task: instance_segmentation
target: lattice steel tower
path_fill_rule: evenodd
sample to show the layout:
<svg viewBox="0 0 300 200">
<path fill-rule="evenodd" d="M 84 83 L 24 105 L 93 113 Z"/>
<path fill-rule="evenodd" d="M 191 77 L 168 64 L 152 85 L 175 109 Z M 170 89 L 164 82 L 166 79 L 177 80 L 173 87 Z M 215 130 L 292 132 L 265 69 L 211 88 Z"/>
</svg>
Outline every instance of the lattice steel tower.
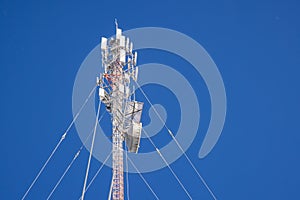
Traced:
<svg viewBox="0 0 300 200">
<path fill-rule="evenodd" d="M 135 101 L 134 86 L 132 80 L 136 81 L 138 76 L 137 57 L 137 52 L 132 52 L 133 44 L 128 38 L 124 36 L 116 23 L 116 35 L 108 39 L 103 37 L 102 37 L 101 42 L 102 64 L 104 68 L 104 72 L 97 81 L 100 87 L 99 92 L 100 100 L 105 104 L 107 111 L 111 114 L 112 126 L 112 162 L 113 167 L 112 172 L 112 200 L 124 200 L 124 194 L 123 149 L 123 141 L 126 141 L 127 151 L 137 153 L 139 147 L 142 124 L 140 121 L 143 107 L 143 103 Z"/>
</svg>

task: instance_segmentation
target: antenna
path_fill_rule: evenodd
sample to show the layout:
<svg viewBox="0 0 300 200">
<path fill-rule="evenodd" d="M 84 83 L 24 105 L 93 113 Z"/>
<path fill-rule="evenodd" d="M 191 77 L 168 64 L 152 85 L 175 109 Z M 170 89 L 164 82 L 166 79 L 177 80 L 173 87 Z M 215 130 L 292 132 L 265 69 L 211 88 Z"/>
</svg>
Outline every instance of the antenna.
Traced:
<svg viewBox="0 0 300 200">
<path fill-rule="evenodd" d="M 116 31 L 115 37 L 107 38 L 102 37 L 101 43 L 102 63 L 105 72 L 98 78 L 99 90 L 99 98 L 105 105 L 108 112 L 110 113 L 112 121 L 112 160 L 113 164 L 112 175 L 112 200 L 124 200 L 124 181 L 123 158 L 123 142 L 125 141 L 127 148 L 129 152 L 137 153 L 139 147 L 142 127 L 142 123 L 140 121 L 143 108 L 143 102 L 135 101 L 134 86 L 131 81 L 137 79 L 137 54 L 132 52 L 132 43 L 129 42 L 129 39 L 122 35 L 122 31 L 118 26 L 117 19 L 115 19 Z"/>
<path fill-rule="evenodd" d="M 118 28 L 118 23 L 116 18 L 115 17 L 115 21 L 116 31 Z"/>
</svg>

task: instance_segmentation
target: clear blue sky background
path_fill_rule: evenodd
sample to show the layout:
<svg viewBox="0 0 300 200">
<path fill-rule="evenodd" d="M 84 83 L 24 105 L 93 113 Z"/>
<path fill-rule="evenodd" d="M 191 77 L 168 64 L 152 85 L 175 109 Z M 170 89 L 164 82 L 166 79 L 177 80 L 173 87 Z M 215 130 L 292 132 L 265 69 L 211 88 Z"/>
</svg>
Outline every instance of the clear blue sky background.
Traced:
<svg viewBox="0 0 300 200">
<path fill-rule="evenodd" d="M 213 151 L 203 160 L 198 159 L 198 151 L 208 125 L 210 114 L 209 97 L 204 83 L 196 88 L 199 92 L 197 97 L 202 101 L 201 113 L 202 117 L 197 138 L 187 152 L 216 195 L 220 199 L 299 199 L 300 165 L 299 155 L 300 149 L 299 119 L 300 107 L 300 84 L 299 80 L 300 56 L 300 6 L 298 1 L 266 1 L 187 1 L 102 1 L 76 2 L 16 1 L 0 0 L 0 61 L 1 121 L 0 132 L 1 136 L 0 193 L 1 199 L 20 199 L 60 138 L 72 119 L 71 102 L 73 84 L 77 71 L 86 55 L 99 43 L 101 35 L 108 36 L 114 34 L 114 19 L 118 18 L 120 24 L 124 30 L 147 26 L 154 26 L 170 28 L 186 34 L 198 41 L 210 54 L 218 66 L 224 80 L 228 101 L 228 109 L 226 121 L 222 136 Z M 45 199 L 82 143 L 73 127 L 69 136 L 62 145 L 53 159 L 29 194 L 27 199 Z M 88 153 L 85 149 L 54 194 L 52 199 L 77 199 L 81 193 Z M 161 199 L 186 199 L 185 194 L 166 167 L 165 169 L 144 175 Z M 187 188 L 194 199 L 211 199 L 209 194 L 184 158 L 180 158 L 172 166 Z M 140 52 L 139 63 L 157 62 L 169 65 L 179 70 L 188 65 L 184 60 L 165 52 L 145 50 Z M 105 167 L 86 195 L 86 199 L 103 199 L 107 197 L 111 172 L 110 168 Z M 130 175 L 131 199 L 154 199 L 138 175 Z M 155 102 L 159 103 L 159 97 L 150 86 L 144 88 Z M 189 72 L 185 75 L 193 82 L 202 80 Z M 93 174 L 101 164 L 93 159 L 91 173 Z M 169 120 L 169 126 L 176 129 L 177 119 Z M 146 114 L 143 119 L 146 124 L 149 119 Z M 176 100 L 165 107 L 176 105 Z M 147 145 L 147 140 L 141 143 Z M 172 99 L 172 95 L 165 92 Z"/>
</svg>

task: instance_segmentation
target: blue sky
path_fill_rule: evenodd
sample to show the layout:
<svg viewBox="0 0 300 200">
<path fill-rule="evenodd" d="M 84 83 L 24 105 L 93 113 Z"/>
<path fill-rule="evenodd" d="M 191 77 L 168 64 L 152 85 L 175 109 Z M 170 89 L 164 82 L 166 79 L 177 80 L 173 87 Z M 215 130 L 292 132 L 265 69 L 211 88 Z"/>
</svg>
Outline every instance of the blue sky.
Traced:
<svg viewBox="0 0 300 200">
<path fill-rule="evenodd" d="M 212 152 L 201 161 L 198 157 L 198 151 L 209 123 L 210 113 L 210 104 L 207 89 L 201 78 L 194 75 L 193 71 L 183 72 L 182 67 L 190 69 L 187 63 L 174 55 L 154 50 L 144 50 L 139 53 L 139 64 L 154 62 L 166 64 L 183 73 L 190 79 L 191 83 L 200 82 L 196 89 L 198 98 L 201 103 L 201 121 L 197 137 L 187 153 L 219 199 L 299 199 L 300 163 L 299 157 L 300 147 L 299 123 L 300 103 L 299 73 L 300 59 L 300 6 L 298 1 L 257 1 L 245 2 L 232 1 L 176 1 L 111 1 L 70 2 L 22 1 L 0 1 L 0 41 L 1 141 L 0 149 L 2 154 L 0 191 L 2 199 L 20 199 L 60 138 L 72 119 L 72 90 L 76 74 L 82 62 L 87 55 L 99 42 L 101 36 L 108 36 L 114 34 L 114 19 L 117 18 L 121 27 L 125 30 L 149 26 L 170 28 L 190 36 L 202 45 L 215 61 L 223 78 L 227 96 L 227 116 L 222 135 Z M 45 199 L 82 143 L 73 126 L 69 135 L 59 149 L 36 184 L 29 193 L 28 199 Z M 88 153 L 85 149 L 54 194 L 52 199 L 75 199 L 80 196 Z M 144 175 L 161 199 L 186 199 L 186 196 L 168 169 L 164 169 Z M 194 199 L 212 199 L 183 156 L 182 157 L 171 165 L 187 188 Z M 86 199 L 103 199 L 107 197 L 111 172 L 110 168 L 105 167 L 86 195 Z M 177 105 L 170 93 L 164 88 L 146 86 L 145 90 L 157 104 L 161 99 L 167 111 L 172 113 L 177 111 L 170 108 Z M 138 175 L 130 174 L 130 199 L 154 199 Z M 95 173 L 100 164 L 96 159 L 92 160 L 91 174 Z M 170 117 L 168 126 L 176 129 L 177 117 Z M 168 138 L 156 138 L 159 145 L 164 145 Z M 141 140 L 145 151 L 150 147 L 146 140 Z M 145 125 L 150 119 L 144 113 L 143 118 Z M 168 97 L 172 103 L 165 103 Z M 157 90 L 165 96 L 157 95 Z M 138 94 L 139 98 L 144 101 L 142 95 Z"/>
</svg>

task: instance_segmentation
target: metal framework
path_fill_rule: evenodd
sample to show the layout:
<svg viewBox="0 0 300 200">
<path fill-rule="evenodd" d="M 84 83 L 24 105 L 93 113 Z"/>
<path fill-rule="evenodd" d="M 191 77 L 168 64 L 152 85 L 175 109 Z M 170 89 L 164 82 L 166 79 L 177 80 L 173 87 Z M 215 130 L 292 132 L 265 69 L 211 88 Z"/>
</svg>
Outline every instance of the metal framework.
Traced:
<svg viewBox="0 0 300 200">
<path fill-rule="evenodd" d="M 102 37 L 101 42 L 102 64 L 104 68 L 104 73 L 100 75 L 97 81 L 99 88 L 99 96 L 101 101 L 105 104 L 107 111 L 111 114 L 112 124 L 112 160 L 113 164 L 112 175 L 112 200 L 124 200 L 124 183 L 123 160 L 123 141 L 125 141 L 128 151 L 131 152 L 137 153 L 139 146 L 142 124 L 140 121 L 143 107 L 143 103 L 135 101 L 133 84 L 131 84 L 131 79 L 136 80 L 138 75 L 137 58 L 137 52 L 132 52 L 133 44 L 128 38 L 124 36 L 116 23 L 116 35 L 108 39 L 103 37 Z"/>
</svg>

